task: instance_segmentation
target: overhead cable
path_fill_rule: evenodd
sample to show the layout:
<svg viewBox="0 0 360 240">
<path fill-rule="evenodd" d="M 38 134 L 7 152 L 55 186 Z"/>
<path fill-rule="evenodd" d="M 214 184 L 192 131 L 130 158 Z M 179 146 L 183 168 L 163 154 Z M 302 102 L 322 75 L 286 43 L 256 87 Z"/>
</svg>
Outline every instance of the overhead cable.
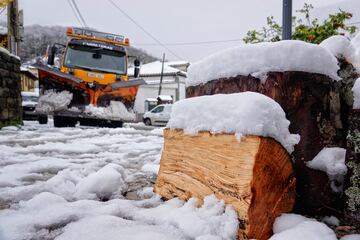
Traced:
<svg viewBox="0 0 360 240">
<path fill-rule="evenodd" d="M 67 1 L 71 8 L 73 13 L 79 24 L 83 27 L 84 27 L 84 26 L 76 12 L 76 11 L 74 7 L 71 2 L 71 0 L 67 0 Z"/>
<path fill-rule="evenodd" d="M 164 45 L 169 46 L 175 46 L 192 45 L 200 45 L 211 44 L 222 43 L 235 42 L 239 42 L 244 40 L 242 39 L 229 39 L 225 40 L 220 40 L 206 41 L 192 42 L 188 42 L 170 43 L 164 43 Z M 159 44 L 151 43 L 138 43 L 137 46 L 159 46 Z"/>
<path fill-rule="evenodd" d="M 78 13 L 78 15 L 80 18 L 83 24 L 87 29 L 88 27 L 88 26 L 85 20 L 80 11 L 78 6 L 77 5 L 75 0 L 71 0 L 77 13 Z"/>
<path fill-rule="evenodd" d="M 161 46 L 169 52 L 174 56 L 179 59 L 183 59 L 165 45 L 155 37 L 143 27 L 134 19 L 128 14 L 123 10 L 112 0 L 108 0 L 110 3 L 111 4 L 125 16 L 139 28 L 147 35 L 155 41 L 160 46 Z"/>
</svg>

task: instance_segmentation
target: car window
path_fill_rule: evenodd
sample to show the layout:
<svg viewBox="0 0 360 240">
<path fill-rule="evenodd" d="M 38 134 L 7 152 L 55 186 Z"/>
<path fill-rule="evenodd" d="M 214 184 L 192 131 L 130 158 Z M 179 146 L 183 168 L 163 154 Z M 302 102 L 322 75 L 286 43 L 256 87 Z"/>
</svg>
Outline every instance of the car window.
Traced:
<svg viewBox="0 0 360 240">
<path fill-rule="evenodd" d="M 154 113 L 159 113 L 163 111 L 164 110 L 164 106 L 160 106 L 156 108 L 155 108 L 150 112 Z"/>
<path fill-rule="evenodd" d="M 22 96 L 23 101 L 33 102 L 37 103 L 35 102 L 38 102 L 38 97 L 36 96 Z"/>
</svg>

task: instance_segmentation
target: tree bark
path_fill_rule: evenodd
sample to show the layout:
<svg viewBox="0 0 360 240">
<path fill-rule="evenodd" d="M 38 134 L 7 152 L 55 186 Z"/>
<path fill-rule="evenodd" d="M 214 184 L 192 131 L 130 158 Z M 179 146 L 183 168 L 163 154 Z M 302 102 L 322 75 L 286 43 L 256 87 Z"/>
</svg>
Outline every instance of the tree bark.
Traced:
<svg viewBox="0 0 360 240">
<path fill-rule="evenodd" d="M 292 71 L 290 72 L 271 72 L 267 74 L 266 82 L 263 83 L 258 79 L 251 76 L 238 76 L 231 78 L 214 80 L 201 85 L 195 86 L 187 87 L 186 92 L 187 97 L 191 97 L 223 93 L 227 94 L 248 91 L 258 92 L 270 97 L 280 104 L 286 114 L 287 119 L 291 122 L 290 128 L 290 132 L 300 134 L 301 138 L 300 143 L 295 146 L 295 150 L 292 155 L 295 162 L 295 170 L 297 181 L 297 194 L 298 194 L 296 211 L 302 213 L 315 214 L 328 213 L 330 209 L 337 209 L 341 211 L 343 207 L 343 199 L 331 191 L 329 180 L 326 174 L 306 167 L 306 162 L 311 160 L 325 147 L 345 147 L 346 143 L 346 133 L 341 115 L 339 91 L 337 85 L 333 80 L 326 76 L 319 74 Z"/>
<path fill-rule="evenodd" d="M 347 146 L 346 163 L 348 167 L 349 171 L 349 181 L 347 184 L 345 192 L 346 198 L 346 203 L 348 215 L 352 217 L 351 221 L 355 221 L 354 225 L 360 226 L 360 110 L 354 110 L 350 111 L 348 123 L 349 129 L 347 139 Z"/>
</svg>

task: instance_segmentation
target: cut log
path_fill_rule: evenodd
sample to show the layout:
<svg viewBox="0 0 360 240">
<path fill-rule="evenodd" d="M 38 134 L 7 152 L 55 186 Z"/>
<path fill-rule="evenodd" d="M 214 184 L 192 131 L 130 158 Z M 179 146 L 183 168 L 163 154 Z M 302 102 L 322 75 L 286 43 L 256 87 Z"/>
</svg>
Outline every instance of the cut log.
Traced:
<svg viewBox="0 0 360 240">
<path fill-rule="evenodd" d="M 239 239 L 254 238 L 260 240 L 267 239 L 271 236 L 273 221 L 282 213 L 292 211 L 295 201 L 295 179 L 289 154 L 278 142 L 270 138 L 251 136 L 242 137 L 239 142 L 233 134 L 218 134 L 214 135 L 207 132 L 201 132 L 196 135 L 187 135 L 181 130 L 164 129 L 164 147 L 160 165 L 160 169 L 154 190 L 167 200 L 176 197 L 185 200 L 195 196 L 201 200 L 206 196 L 213 194 L 218 198 L 233 206 L 237 212 L 240 220 L 240 226 Z"/>
<path fill-rule="evenodd" d="M 218 79 L 200 85 L 187 87 L 186 92 L 187 98 L 192 97 L 217 94 L 222 93 L 224 94 L 248 91 L 259 92 L 273 99 L 278 102 L 285 112 L 287 118 L 291 123 L 290 128 L 290 132 L 301 136 L 301 141 L 295 146 L 295 150 L 292 154 L 295 161 L 294 167 L 297 180 L 297 193 L 298 195 L 296 211 L 301 213 L 312 214 L 332 214 L 330 209 L 338 209 L 340 212 L 343 208 L 343 203 L 342 198 L 332 192 L 327 175 L 318 171 L 313 170 L 307 167 L 305 163 L 312 160 L 324 147 L 346 147 L 346 121 L 342 113 L 340 102 L 339 91 L 336 83 L 330 78 L 324 75 L 313 73 L 290 71 L 288 72 L 269 72 L 266 79 L 262 84 L 261 80 L 251 76 L 238 76 L 230 78 Z"/>
</svg>

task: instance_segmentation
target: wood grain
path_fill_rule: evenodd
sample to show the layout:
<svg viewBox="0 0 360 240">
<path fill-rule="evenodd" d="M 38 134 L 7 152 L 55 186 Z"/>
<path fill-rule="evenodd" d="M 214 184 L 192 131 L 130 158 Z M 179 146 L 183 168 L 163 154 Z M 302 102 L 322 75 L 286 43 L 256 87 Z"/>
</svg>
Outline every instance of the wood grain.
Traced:
<svg viewBox="0 0 360 240">
<path fill-rule="evenodd" d="M 272 232 L 272 226 L 274 219 L 282 213 L 291 211 L 295 202 L 295 181 L 290 156 L 282 146 L 273 139 L 254 136 L 243 137 L 239 142 L 233 134 L 220 134 L 214 135 L 207 132 L 202 132 L 194 136 L 184 134 L 182 130 L 174 130 L 164 129 L 164 136 L 165 140 L 159 173 L 154 190 L 167 200 L 176 197 L 185 200 L 195 196 L 201 200 L 206 196 L 213 194 L 218 198 L 233 206 L 237 212 L 241 223 L 239 235 L 239 239 L 254 238 L 260 240 L 269 238 Z"/>
</svg>

